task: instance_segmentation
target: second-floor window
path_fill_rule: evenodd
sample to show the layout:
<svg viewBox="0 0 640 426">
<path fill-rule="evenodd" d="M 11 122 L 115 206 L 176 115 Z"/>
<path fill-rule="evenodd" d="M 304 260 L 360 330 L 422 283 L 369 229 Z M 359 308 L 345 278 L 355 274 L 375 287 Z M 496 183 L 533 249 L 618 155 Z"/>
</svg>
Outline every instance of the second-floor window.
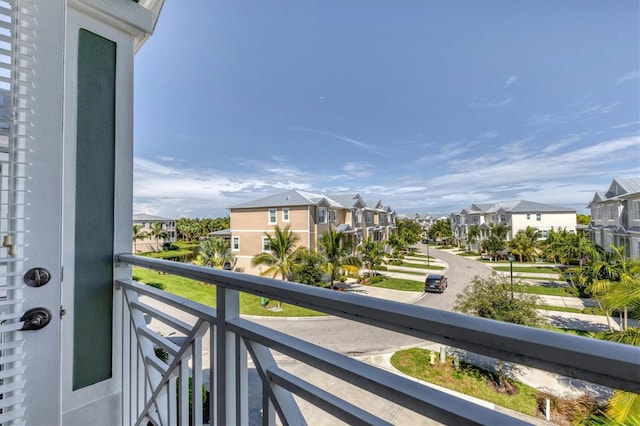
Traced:
<svg viewBox="0 0 640 426">
<path fill-rule="evenodd" d="M 500 217 L 500 222 L 506 222 L 506 216 L 505 214 L 501 214 Z"/>
<path fill-rule="evenodd" d="M 366 212 L 366 223 L 370 224 L 373 223 L 373 212 Z"/>
<path fill-rule="evenodd" d="M 608 208 L 608 215 L 607 219 L 612 220 L 616 219 L 616 209 L 615 205 L 610 205 Z"/>
<path fill-rule="evenodd" d="M 530 220 L 530 216 L 531 216 L 528 212 L 526 215 L 526 219 L 529 220 Z"/>
<path fill-rule="evenodd" d="M 327 209 L 324 207 L 320 207 L 318 211 L 318 223 L 323 224 L 323 223 L 327 223 Z"/>
<path fill-rule="evenodd" d="M 283 208 L 282 211 L 282 219 L 284 222 L 288 222 L 289 220 L 289 208 Z"/>
<path fill-rule="evenodd" d="M 241 248 L 239 248 L 240 244 L 240 238 L 239 236 L 236 236 L 232 237 L 232 249 L 233 251 L 237 251 Z"/>
<path fill-rule="evenodd" d="M 275 208 L 271 208 L 268 213 L 269 217 L 269 224 L 276 224 L 277 220 L 277 211 Z"/>
<path fill-rule="evenodd" d="M 541 221 L 541 215 L 542 214 L 538 213 L 536 215 L 536 221 Z"/>
<path fill-rule="evenodd" d="M 357 209 L 354 213 L 354 220 L 355 224 L 357 224 L 361 223 L 361 212 L 358 210 Z"/>
<path fill-rule="evenodd" d="M 640 220 L 640 200 L 633 202 L 633 219 L 636 220 Z"/>
</svg>

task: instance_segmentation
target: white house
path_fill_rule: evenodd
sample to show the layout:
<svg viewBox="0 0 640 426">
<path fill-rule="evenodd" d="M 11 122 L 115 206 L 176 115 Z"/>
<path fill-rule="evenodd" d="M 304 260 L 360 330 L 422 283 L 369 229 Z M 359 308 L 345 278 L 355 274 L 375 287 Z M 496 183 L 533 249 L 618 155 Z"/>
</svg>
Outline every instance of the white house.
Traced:
<svg viewBox="0 0 640 426">
<path fill-rule="evenodd" d="M 465 244 L 469 228 L 475 225 L 479 226 L 481 234 L 479 243 L 490 235 L 490 224 L 505 223 L 509 228 L 507 240 L 511 240 L 520 230 L 524 230 L 529 226 L 538 230 L 541 239 L 545 239 L 551 229 L 563 229 L 571 233 L 576 232 L 576 210 L 572 209 L 523 200 L 518 201 L 491 203 L 475 203 L 457 213 L 451 214 L 450 219 L 453 235 L 459 244 Z"/>
</svg>

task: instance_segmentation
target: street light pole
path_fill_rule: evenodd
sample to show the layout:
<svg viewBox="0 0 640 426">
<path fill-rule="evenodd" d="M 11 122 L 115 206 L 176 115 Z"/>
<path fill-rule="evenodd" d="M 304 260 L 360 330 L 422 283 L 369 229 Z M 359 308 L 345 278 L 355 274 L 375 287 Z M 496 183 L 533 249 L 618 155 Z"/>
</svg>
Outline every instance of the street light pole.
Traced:
<svg viewBox="0 0 640 426">
<path fill-rule="evenodd" d="M 429 247 L 429 243 L 427 240 L 427 264 L 428 268 L 430 265 L 429 261 L 430 263 Z"/>
<path fill-rule="evenodd" d="M 507 259 L 508 259 L 510 263 L 510 267 L 511 293 L 511 299 L 513 299 L 514 295 L 514 291 L 513 272 L 513 261 L 515 260 L 515 256 L 511 255 L 508 255 Z"/>
</svg>

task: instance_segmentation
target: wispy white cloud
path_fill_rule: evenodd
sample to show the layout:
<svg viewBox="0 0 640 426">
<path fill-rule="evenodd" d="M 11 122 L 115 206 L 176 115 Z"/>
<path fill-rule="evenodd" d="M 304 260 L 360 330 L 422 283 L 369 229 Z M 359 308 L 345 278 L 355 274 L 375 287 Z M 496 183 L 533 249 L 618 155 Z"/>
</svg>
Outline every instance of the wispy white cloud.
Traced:
<svg viewBox="0 0 640 426">
<path fill-rule="evenodd" d="M 640 70 L 635 70 L 626 73 L 620 77 L 617 81 L 619 82 L 617 83 L 621 83 L 640 78 Z"/>
<path fill-rule="evenodd" d="M 503 108 L 507 107 L 513 103 L 513 97 L 499 98 L 490 98 L 476 97 L 471 100 L 469 105 L 473 107 Z"/>
<path fill-rule="evenodd" d="M 505 86 L 508 87 L 515 83 L 518 79 L 518 75 L 514 74 L 509 76 L 508 76 L 504 83 Z"/>
<path fill-rule="evenodd" d="M 373 153 L 382 154 L 377 148 L 372 145 L 366 143 L 352 138 L 331 132 L 322 130 L 309 128 L 305 127 L 295 126 L 289 126 L 288 128 L 292 130 L 314 133 L 327 136 L 336 139 L 346 142 L 360 148 L 363 148 Z"/>
<path fill-rule="evenodd" d="M 342 165 L 342 170 L 352 177 L 363 178 L 371 176 L 373 172 L 373 165 L 369 163 L 361 162 L 348 162 Z"/>
</svg>

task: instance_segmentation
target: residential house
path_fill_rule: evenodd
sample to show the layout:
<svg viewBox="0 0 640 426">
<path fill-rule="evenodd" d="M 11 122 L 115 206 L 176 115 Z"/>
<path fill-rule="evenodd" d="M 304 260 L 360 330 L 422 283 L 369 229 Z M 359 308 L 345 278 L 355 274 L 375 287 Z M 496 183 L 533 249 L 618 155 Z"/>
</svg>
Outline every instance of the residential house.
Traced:
<svg viewBox="0 0 640 426">
<path fill-rule="evenodd" d="M 145 233 L 146 237 L 133 241 L 133 252 L 146 252 L 155 251 L 162 248 L 164 243 L 172 243 L 176 241 L 176 221 L 172 219 L 146 214 L 133 214 L 133 225 L 141 225 L 141 232 Z M 162 224 L 162 230 L 166 233 L 165 237 L 157 239 L 152 235 L 152 230 L 155 223 L 159 222 Z"/>
<path fill-rule="evenodd" d="M 606 192 L 596 192 L 588 206 L 591 213 L 591 222 L 587 229 L 591 239 L 594 243 L 606 250 L 611 250 L 611 246 L 620 247 L 624 246 L 626 256 L 634 258 L 640 257 L 640 177 L 629 177 L 625 178 L 617 178 L 613 180 Z"/>
<path fill-rule="evenodd" d="M 520 201 L 489 203 L 475 203 L 457 213 L 451 214 L 450 221 L 453 235 L 458 244 L 467 244 L 468 229 L 477 224 L 480 231 L 480 236 L 471 249 L 477 250 L 481 243 L 490 236 L 491 224 L 505 223 L 509 228 L 507 240 L 511 240 L 520 230 L 524 230 L 529 226 L 538 230 L 540 239 L 546 239 L 550 230 L 556 230 L 563 229 L 571 233 L 576 232 L 576 210 L 568 208 L 544 204 L 530 201 L 520 200 Z"/>
<path fill-rule="evenodd" d="M 231 207 L 230 212 L 232 251 L 237 260 L 236 269 L 255 274 L 260 272 L 260 268 L 251 266 L 251 260 L 256 254 L 269 249 L 266 234 L 271 234 L 276 225 L 282 228 L 289 226 L 299 239 L 299 244 L 308 248 L 317 249 L 319 238 L 330 226 L 343 233 L 354 249 L 368 237 L 376 241 L 385 241 L 395 228 L 395 213 L 380 201 L 370 207 L 359 194 L 322 195 L 298 190 L 290 190 Z"/>
</svg>

